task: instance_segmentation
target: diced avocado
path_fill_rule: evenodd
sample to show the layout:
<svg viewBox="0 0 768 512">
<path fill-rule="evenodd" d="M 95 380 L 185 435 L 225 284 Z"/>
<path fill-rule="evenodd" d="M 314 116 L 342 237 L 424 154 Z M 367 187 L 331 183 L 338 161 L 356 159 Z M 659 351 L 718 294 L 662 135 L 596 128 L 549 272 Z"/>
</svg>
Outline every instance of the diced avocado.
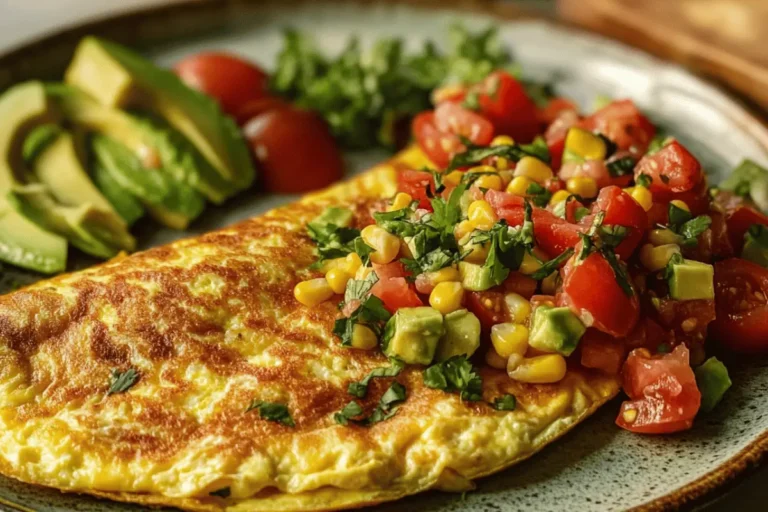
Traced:
<svg viewBox="0 0 768 512">
<path fill-rule="evenodd" d="M 132 225 L 146 213 L 145 209 L 137 198 L 120 185 L 110 173 L 100 162 L 93 160 L 91 163 L 91 175 L 95 184 L 128 226 Z"/>
<path fill-rule="evenodd" d="M 0 197 L 0 260 L 30 270 L 47 274 L 53 274 L 65 271 L 67 259 L 67 242 L 64 238 L 44 230 L 14 210 L 4 197 Z"/>
<path fill-rule="evenodd" d="M 73 59 L 65 74 L 65 82 L 78 86 L 95 97 L 102 104 L 116 108 L 139 108 L 157 114 L 184 135 L 201 153 L 226 182 L 231 183 L 238 189 L 245 189 L 253 183 L 255 173 L 250 153 L 234 120 L 223 114 L 214 100 L 186 86 L 173 72 L 156 66 L 136 53 L 124 47 L 93 37 L 87 37 L 80 42 Z"/>
<path fill-rule="evenodd" d="M 679 263 L 670 262 L 671 274 L 668 280 L 670 293 L 670 297 L 677 300 L 714 299 L 714 287 L 713 283 L 714 275 L 714 270 L 712 265 L 686 259 Z"/>
<path fill-rule="evenodd" d="M 332 224 L 339 227 L 348 227 L 350 226 L 354 216 L 353 212 L 349 209 L 336 207 L 328 207 L 318 216 L 308 223 L 308 226 L 317 231 L 323 230 L 327 225 Z"/>
<path fill-rule="evenodd" d="M 459 270 L 463 288 L 470 291 L 484 291 L 494 286 L 490 269 L 480 265 L 462 261 L 459 264 Z"/>
<path fill-rule="evenodd" d="M 695 369 L 695 373 L 697 386 L 701 394 L 701 403 L 700 410 L 704 412 L 710 412 L 720 402 L 724 394 L 732 385 L 728 372 L 724 364 L 715 357 L 711 357 L 703 364 Z"/>
<path fill-rule="evenodd" d="M 441 313 L 432 307 L 416 307 L 414 308 L 400 308 L 387 323 L 382 341 L 383 352 L 390 357 L 395 357 L 409 364 L 430 364 L 435 354 L 439 339 L 444 334 L 443 317 Z"/>
<path fill-rule="evenodd" d="M 750 227 L 745 235 L 741 257 L 752 262 L 764 267 L 768 268 L 768 226 L 760 224 L 755 224 Z"/>
<path fill-rule="evenodd" d="M 539 306 L 534 310 L 529 337 L 529 345 L 534 348 L 546 352 L 556 352 L 568 357 L 576 348 L 580 339 L 587 329 L 577 316 L 568 307 L 561 307 Z"/>
<path fill-rule="evenodd" d="M 468 357 L 473 355 L 480 345 L 481 326 L 477 317 L 472 313 L 465 309 L 461 309 L 445 315 L 444 320 L 444 325 L 445 333 L 439 340 L 436 352 L 435 357 L 438 362 L 444 361 L 454 356 L 464 355 Z"/>
</svg>

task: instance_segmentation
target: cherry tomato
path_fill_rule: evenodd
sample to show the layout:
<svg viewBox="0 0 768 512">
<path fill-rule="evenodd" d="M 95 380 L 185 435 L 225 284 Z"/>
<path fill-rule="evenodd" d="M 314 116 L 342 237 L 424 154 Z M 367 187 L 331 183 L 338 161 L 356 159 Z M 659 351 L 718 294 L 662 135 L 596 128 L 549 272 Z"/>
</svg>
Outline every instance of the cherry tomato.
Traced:
<svg viewBox="0 0 768 512">
<path fill-rule="evenodd" d="M 711 335 L 724 346 L 736 352 L 754 354 L 768 354 L 768 290 L 768 269 L 737 257 L 715 263 L 715 284 L 716 318 L 711 325 Z"/>
<path fill-rule="evenodd" d="M 642 238 L 648 223 L 647 215 L 645 211 L 634 199 L 616 185 L 601 189 L 597 198 L 592 207 L 592 215 L 587 216 L 582 219 L 582 225 L 589 227 L 598 211 L 605 211 L 603 225 L 617 225 L 629 228 L 628 234 L 616 249 L 616 253 L 624 260 L 628 260 Z"/>
<path fill-rule="evenodd" d="M 637 155 L 644 154 L 656 132 L 653 125 L 639 110 L 631 100 L 616 100 L 582 120 L 579 124 L 582 128 L 592 131 L 596 131 L 606 136 L 616 144 L 619 149 L 628 150 Z"/>
<path fill-rule="evenodd" d="M 412 199 L 419 202 L 418 208 L 432 210 L 430 199 L 427 193 L 428 188 L 433 187 L 433 179 L 430 173 L 408 169 L 403 169 L 397 174 L 398 186 L 398 191 L 406 193 L 410 195 Z"/>
<path fill-rule="evenodd" d="M 647 155 L 640 160 L 635 168 L 634 174 L 636 180 L 643 174 L 651 178 L 651 184 L 649 188 L 654 194 L 671 192 L 676 193 L 685 192 L 691 190 L 702 181 L 703 177 L 700 163 L 690 152 L 677 141 L 671 141 L 653 155 Z"/>
<path fill-rule="evenodd" d="M 510 316 L 504 298 L 504 293 L 492 290 L 480 292 L 471 292 L 466 295 L 466 306 L 468 310 L 475 314 L 480 321 L 483 333 L 488 334 L 493 325 L 510 321 Z"/>
<path fill-rule="evenodd" d="M 712 221 L 710 227 L 698 236 L 696 245 L 683 247 L 683 254 L 685 258 L 705 262 L 710 262 L 717 259 L 723 259 L 735 256 L 729 237 L 724 214 L 714 209 L 707 213 Z"/>
<path fill-rule="evenodd" d="M 250 143 L 256 159 L 260 165 L 262 179 L 267 190 L 280 193 L 297 193 L 321 188 L 341 178 L 343 173 L 343 161 L 340 153 L 326 123 L 316 114 L 305 110 L 292 108 L 286 109 L 270 110 L 251 119 L 243 128 L 243 133 Z"/>
<path fill-rule="evenodd" d="M 216 99 L 224 111 L 234 117 L 238 117 L 241 108 L 249 102 L 261 98 L 267 94 L 268 75 L 259 67 L 236 56 L 226 53 L 206 52 L 189 56 L 178 63 L 175 68 L 176 73 L 187 85 Z"/>
<path fill-rule="evenodd" d="M 537 109 L 537 118 L 542 125 L 549 126 L 565 112 L 578 112 L 578 108 L 574 102 L 562 97 L 557 97 L 550 99 L 545 107 Z"/>
<path fill-rule="evenodd" d="M 631 400 L 623 403 L 616 421 L 617 425 L 632 432 L 653 434 L 679 432 L 690 428 L 700 407 L 701 395 L 697 387 L 695 377 L 689 363 L 689 352 L 685 345 L 679 345 L 671 353 L 656 357 L 649 357 L 649 353 L 641 348 L 631 352 L 623 368 L 623 388 Z"/>
<path fill-rule="evenodd" d="M 754 224 L 759 224 L 768 225 L 768 216 L 749 206 L 740 206 L 727 215 L 727 226 L 728 236 L 732 246 L 735 251 L 740 254 L 744 243 L 744 237 L 749 228 Z"/>
<path fill-rule="evenodd" d="M 611 375 L 615 375 L 619 373 L 626 353 L 626 349 L 623 340 L 615 338 L 600 331 L 593 328 L 589 328 L 584 335 L 579 343 L 581 351 L 581 363 L 584 367 L 596 369 Z"/>
<path fill-rule="evenodd" d="M 375 271 L 379 279 L 370 290 L 372 294 L 382 300 L 384 306 L 389 312 L 394 314 L 397 309 L 405 307 L 418 307 L 424 304 L 416 292 L 414 286 L 407 281 L 405 277 L 409 275 L 401 262 L 395 262 L 384 265 L 373 265 Z"/>
<path fill-rule="evenodd" d="M 505 71 L 496 71 L 487 76 L 483 81 L 469 88 L 468 95 L 476 94 L 480 108 L 479 113 L 491 122 L 497 134 L 509 135 L 517 142 L 530 142 L 538 134 L 540 127 L 536 105 L 528 96 L 522 84 Z"/>
<path fill-rule="evenodd" d="M 656 304 L 654 308 L 656 312 L 655 317 L 661 326 L 669 332 L 674 332 L 675 343 L 687 342 L 690 349 L 697 344 L 702 345 L 707 335 L 707 327 L 716 317 L 715 300 L 692 300 L 680 301 L 662 297 Z"/>
<path fill-rule="evenodd" d="M 236 119 L 241 126 L 254 117 L 267 112 L 274 110 L 291 109 L 292 105 L 283 99 L 273 96 L 266 96 L 246 102 L 238 111 Z"/>
<path fill-rule="evenodd" d="M 575 257 L 570 259 L 561 272 L 563 285 L 557 297 L 557 303 L 561 306 L 568 306 L 585 324 L 615 337 L 626 337 L 638 321 L 640 309 L 637 292 L 633 289 L 632 295 L 628 296 L 618 284 L 617 279 L 611 266 L 601 253 L 594 252 L 577 264 Z M 582 242 L 575 247 L 577 256 L 581 250 Z"/>
<path fill-rule="evenodd" d="M 489 121 L 479 115 L 452 102 L 448 102 L 438 105 L 434 112 L 423 112 L 415 117 L 413 124 L 413 132 L 419 146 L 433 163 L 440 168 L 447 167 L 453 155 L 465 149 L 458 136 L 466 137 L 475 144 L 482 145 L 487 145 L 493 137 L 493 127 Z"/>
</svg>

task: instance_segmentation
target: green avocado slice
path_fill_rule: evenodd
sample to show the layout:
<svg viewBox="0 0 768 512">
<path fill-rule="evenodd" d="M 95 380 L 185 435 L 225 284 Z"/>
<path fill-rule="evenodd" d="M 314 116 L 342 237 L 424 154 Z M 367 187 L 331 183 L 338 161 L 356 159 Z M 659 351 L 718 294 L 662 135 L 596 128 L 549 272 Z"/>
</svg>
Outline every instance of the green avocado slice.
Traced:
<svg viewBox="0 0 768 512">
<path fill-rule="evenodd" d="M 101 192 L 108 200 L 128 226 L 132 226 L 135 222 L 145 215 L 146 210 L 138 199 L 124 188 L 120 184 L 101 163 L 93 159 L 91 166 L 91 175 L 95 184 Z"/>
</svg>

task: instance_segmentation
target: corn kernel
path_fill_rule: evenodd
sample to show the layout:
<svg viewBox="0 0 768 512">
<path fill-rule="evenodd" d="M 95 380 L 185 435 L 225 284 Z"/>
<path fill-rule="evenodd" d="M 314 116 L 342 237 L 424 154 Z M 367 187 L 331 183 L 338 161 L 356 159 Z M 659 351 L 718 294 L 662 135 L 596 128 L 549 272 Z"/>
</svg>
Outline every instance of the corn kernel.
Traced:
<svg viewBox="0 0 768 512">
<path fill-rule="evenodd" d="M 431 272 L 424 274 L 426 281 L 433 285 L 445 282 L 460 282 L 461 278 L 459 270 L 454 267 L 446 267 L 437 271 Z"/>
<path fill-rule="evenodd" d="M 514 177 L 514 171 L 512 170 L 500 170 L 499 175 L 502 180 L 502 184 L 504 188 L 506 188 L 512 180 Z"/>
<path fill-rule="evenodd" d="M 486 353 L 485 359 L 487 364 L 493 368 L 497 369 L 502 370 L 506 369 L 507 365 L 507 360 L 501 356 L 491 347 Z"/>
<path fill-rule="evenodd" d="M 598 194 L 598 187 L 596 182 L 594 179 L 587 177 L 576 177 L 566 180 L 566 189 L 572 194 L 578 195 L 584 198 L 595 198 Z"/>
<path fill-rule="evenodd" d="M 353 330 L 351 344 L 353 348 L 365 350 L 372 350 L 378 346 L 378 340 L 376 335 L 373 330 L 366 326 L 358 323 L 354 325 Z"/>
<path fill-rule="evenodd" d="M 461 171 L 456 170 L 446 174 L 443 178 L 443 184 L 449 185 L 458 186 L 460 183 L 465 173 Z"/>
<path fill-rule="evenodd" d="M 491 342 L 496 352 L 501 356 L 507 358 L 514 354 L 523 355 L 527 351 L 529 332 L 527 327 L 523 325 L 515 323 L 501 323 L 494 325 L 491 329 Z"/>
<path fill-rule="evenodd" d="M 462 248 L 465 250 L 471 250 L 471 252 L 465 257 L 465 261 L 472 263 L 481 264 L 485 262 L 487 258 L 488 252 L 488 248 L 480 244 L 467 244 Z"/>
<path fill-rule="evenodd" d="M 539 262 L 534 256 L 527 252 L 525 252 L 523 259 L 519 268 L 520 272 L 525 275 L 531 275 L 542 267 L 542 263 Z"/>
<path fill-rule="evenodd" d="M 529 301 L 522 296 L 516 293 L 510 293 L 505 295 L 505 303 L 510 314 L 512 322 L 519 324 L 525 324 L 529 319 L 532 309 Z"/>
<path fill-rule="evenodd" d="M 623 189 L 624 192 L 631 196 L 633 192 L 635 187 L 627 187 Z"/>
<path fill-rule="evenodd" d="M 637 418 L 639 412 L 635 409 L 626 409 L 622 414 L 622 416 L 625 422 L 630 424 L 634 422 Z"/>
<path fill-rule="evenodd" d="M 468 169 L 467 172 L 470 173 L 496 173 L 497 169 L 493 166 L 489 165 L 478 165 L 480 166 L 475 166 Z"/>
<path fill-rule="evenodd" d="M 347 282 L 352 278 L 344 269 L 336 268 L 331 270 L 326 274 L 325 278 L 333 292 L 337 294 L 342 294 L 346 290 Z"/>
<path fill-rule="evenodd" d="M 325 274 L 332 269 L 341 267 L 342 268 L 346 267 L 347 263 L 345 258 L 336 258 L 332 259 L 324 260 L 319 269 L 323 274 Z"/>
<path fill-rule="evenodd" d="M 355 275 L 355 279 L 358 280 L 362 280 L 366 279 L 373 270 L 372 267 L 366 266 L 360 266 L 356 272 Z"/>
<path fill-rule="evenodd" d="M 555 295 L 559 278 L 559 272 L 552 272 L 551 274 L 542 280 L 542 293 L 546 295 Z"/>
<path fill-rule="evenodd" d="M 523 359 L 517 367 L 508 372 L 510 377 L 514 380 L 521 382 L 541 384 L 558 382 L 564 378 L 567 370 L 565 358 L 559 354 L 547 354 Z"/>
<path fill-rule="evenodd" d="M 687 212 L 691 212 L 689 207 L 684 201 L 675 199 L 677 200 L 673 200 L 669 203 L 674 206 Z"/>
<path fill-rule="evenodd" d="M 568 199 L 572 194 L 566 190 L 559 190 L 553 194 L 549 202 L 550 205 L 555 205 L 559 203 Z"/>
<path fill-rule="evenodd" d="M 357 271 L 362 265 L 362 261 L 359 255 L 353 252 L 345 256 L 345 262 L 346 270 L 349 275 L 354 275 Z"/>
<path fill-rule="evenodd" d="M 515 143 L 512 137 L 505 135 L 498 135 L 491 140 L 490 146 L 511 145 L 515 144 Z"/>
<path fill-rule="evenodd" d="M 405 237 L 400 240 L 400 249 L 398 253 L 398 258 L 406 258 L 413 259 L 413 254 L 408 244 L 412 239 L 412 237 Z"/>
<path fill-rule="evenodd" d="M 497 156 L 494 163 L 495 166 L 498 171 L 505 171 L 509 169 L 509 161 L 506 157 Z"/>
<path fill-rule="evenodd" d="M 648 189 L 644 187 L 639 186 L 635 187 L 630 196 L 646 211 L 650 210 L 653 205 L 653 198 L 652 194 Z"/>
<path fill-rule="evenodd" d="M 457 240 L 460 240 L 473 231 L 474 231 L 475 227 L 473 223 L 469 220 L 465 220 L 458 223 L 454 229 L 454 235 Z"/>
<path fill-rule="evenodd" d="M 437 284 L 431 293 L 429 299 L 430 305 L 444 315 L 460 309 L 462 303 L 464 291 L 461 282 L 443 282 Z"/>
<path fill-rule="evenodd" d="M 516 369 L 520 364 L 524 360 L 525 356 L 520 354 L 512 354 L 507 360 L 506 369 L 508 374 Z"/>
<path fill-rule="evenodd" d="M 413 200 L 412 196 L 406 193 L 400 192 L 395 196 L 391 205 L 388 209 L 388 211 L 395 211 L 403 209 L 409 206 Z"/>
<path fill-rule="evenodd" d="M 665 229 L 655 229 L 649 232 L 648 237 L 648 241 L 655 246 L 659 246 L 671 244 L 680 244 L 683 238 L 669 229 L 663 228 Z"/>
<path fill-rule="evenodd" d="M 315 278 L 298 283 L 294 289 L 294 296 L 303 305 L 310 307 L 316 306 L 332 297 L 334 293 L 325 278 Z"/>
<path fill-rule="evenodd" d="M 469 220 L 476 229 L 489 230 L 497 222 L 497 217 L 491 205 L 486 200 L 476 200 L 469 205 L 468 212 L 468 216 Z"/>
<path fill-rule="evenodd" d="M 548 165 L 537 158 L 530 156 L 525 156 L 516 164 L 514 176 L 524 176 L 540 184 L 553 177 L 553 171 Z"/>
<path fill-rule="evenodd" d="M 479 177 L 474 181 L 474 185 L 480 188 L 485 189 L 498 191 L 502 190 L 502 181 L 501 177 L 497 174 L 487 174 Z"/>
<path fill-rule="evenodd" d="M 400 249 L 400 239 L 396 236 L 389 233 L 381 227 L 374 225 L 370 225 L 361 230 L 361 236 L 364 242 L 375 250 L 370 256 L 371 261 L 378 264 L 387 264 L 394 260 L 397 256 Z"/>
<path fill-rule="evenodd" d="M 570 129 L 566 135 L 565 146 L 566 150 L 577 155 L 586 160 L 601 160 L 605 159 L 607 150 L 605 142 L 598 136 L 586 130 L 576 127 Z"/>
<path fill-rule="evenodd" d="M 645 244 L 641 249 L 639 255 L 640 262 L 650 271 L 653 272 L 666 268 L 667 264 L 674 254 L 680 254 L 681 252 L 680 247 L 675 244 L 668 244 L 655 247 L 651 244 Z"/>
<path fill-rule="evenodd" d="M 518 176 L 514 177 L 507 187 L 506 192 L 520 196 L 526 196 L 529 186 L 534 182 L 531 179 L 524 176 Z"/>
</svg>

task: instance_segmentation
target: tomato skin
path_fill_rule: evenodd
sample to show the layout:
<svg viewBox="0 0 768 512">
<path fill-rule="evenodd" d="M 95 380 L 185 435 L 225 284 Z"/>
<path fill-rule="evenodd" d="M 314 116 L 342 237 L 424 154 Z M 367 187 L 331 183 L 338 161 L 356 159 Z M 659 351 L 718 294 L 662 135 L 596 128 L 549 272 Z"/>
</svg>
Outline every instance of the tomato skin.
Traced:
<svg viewBox="0 0 768 512">
<path fill-rule="evenodd" d="M 610 375 L 615 375 L 620 372 L 626 352 L 625 344 L 622 339 L 617 339 L 598 330 L 593 328 L 589 328 L 582 338 L 579 344 L 581 351 L 581 364 L 585 367 L 599 370 Z"/>
<path fill-rule="evenodd" d="M 716 318 L 710 325 L 710 333 L 720 344 L 732 351 L 747 354 L 764 354 L 768 353 L 768 289 L 768 270 L 749 261 L 738 258 L 734 258 L 715 263 L 715 288 Z"/>
<path fill-rule="evenodd" d="M 531 142 L 539 131 L 540 127 L 535 103 L 529 98 L 522 84 L 505 71 L 495 71 L 487 76 L 483 81 L 470 87 L 468 94 L 477 94 L 478 102 L 480 106 L 480 114 L 492 124 L 496 134 L 510 135 L 516 142 Z"/>
<path fill-rule="evenodd" d="M 569 129 L 578 124 L 580 119 L 578 113 L 575 111 L 564 110 L 553 120 L 546 130 L 544 136 L 546 142 L 550 153 L 551 161 L 551 168 L 556 171 L 561 168 L 566 136 Z"/>
<path fill-rule="evenodd" d="M 494 133 L 492 124 L 487 120 L 476 113 L 462 107 L 458 103 L 448 102 L 443 102 L 433 111 L 422 112 L 415 117 L 412 124 L 413 134 L 419 146 L 427 156 L 438 168 L 443 169 L 447 167 L 453 155 L 465 149 L 459 137 L 465 137 L 477 145 L 487 145 L 492 140 Z"/>
<path fill-rule="evenodd" d="M 671 353 L 658 357 L 650 358 L 648 353 L 642 349 L 632 351 L 622 369 L 624 390 L 631 400 L 623 403 L 616 421 L 617 425 L 633 432 L 651 434 L 670 433 L 689 429 L 700 407 L 701 395 L 697 387 L 695 377 L 689 362 L 689 352 L 685 345 L 678 345 Z M 634 419 L 629 411 L 637 411 Z"/>
<path fill-rule="evenodd" d="M 703 177 L 700 163 L 690 152 L 677 141 L 672 141 L 661 148 L 656 154 L 644 156 L 636 166 L 634 174 L 636 181 L 642 173 L 651 178 L 652 182 L 649 188 L 652 193 L 679 193 L 689 191 L 702 181 Z"/>
<path fill-rule="evenodd" d="M 601 189 L 597 198 L 592 207 L 592 215 L 587 216 L 582 219 L 582 226 L 589 227 L 598 211 L 605 211 L 603 225 L 618 225 L 628 227 L 629 232 L 625 239 L 616 248 L 616 252 L 624 261 L 628 260 L 638 245 L 643 236 L 648 223 L 647 213 L 632 197 L 617 186 L 612 186 Z"/>
<path fill-rule="evenodd" d="M 469 292 L 466 296 L 466 306 L 468 310 L 476 315 L 480 322 L 483 333 L 487 335 L 490 331 L 492 326 L 496 324 L 510 321 L 510 316 L 504 300 L 504 293 L 496 290 L 489 290 L 481 292 Z"/>
<path fill-rule="evenodd" d="M 409 274 L 405 269 L 402 263 L 396 261 L 385 265 L 373 264 L 374 271 L 380 279 L 371 289 L 372 294 L 382 300 L 384 306 L 390 313 L 394 314 L 397 309 L 405 307 L 418 307 L 423 305 L 423 302 L 416 292 L 414 286 L 408 282 L 405 278 Z"/>
<path fill-rule="evenodd" d="M 428 188 L 434 191 L 432 175 L 422 171 L 417 171 L 409 169 L 402 169 L 397 173 L 398 191 L 409 194 L 414 200 L 419 202 L 418 207 L 432 211 L 431 203 L 427 193 Z"/>
<path fill-rule="evenodd" d="M 538 287 L 538 282 L 534 279 L 521 273 L 513 270 L 502 284 L 505 291 L 509 293 L 516 293 L 528 299 L 530 299 L 535 294 Z"/>
<path fill-rule="evenodd" d="M 752 224 L 760 224 L 768 226 L 768 216 L 749 206 L 740 206 L 728 214 L 726 219 L 728 234 L 731 244 L 737 254 L 740 254 L 744 244 L 744 236 Z"/>
<path fill-rule="evenodd" d="M 655 133 L 655 127 L 639 110 L 631 100 L 626 99 L 614 101 L 582 120 L 578 125 L 588 130 L 600 132 L 614 142 L 621 150 L 628 150 L 637 155 L 644 154 Z"/>
<path fill-rule="evenodd" d="M 254 155 L 261 168 L 261 178 L 266 190 L 279 193 L 298 193 L 322 188 L 340 179 L 343 174 L 344 164 L 339 150 L 326 123 L 317 114 L 304 110 L 292 108 L 271 110 L 257 116 L 248 121 L 243 128 L 243 132 L 250 144 Z M 312 141 L 303 145 L 302 150 L 296 151 L 296 141 Z"/>
<path fill-rule="evenodd" d="M 608 261 L 598 252 L 594 252 L 577 264 L 575 257 L 570 259 L 561 272 L 563 285 L 557 297 L 557 305 L 569 307 L 584 323 L 614 337 L 626 337 L 638 321 L 640 309 L 637 292 L 633 293 L 631 297 L 627 296 L 619 285 Z M 579 242 L 575 249 L 577 256 L 583 245 Z M 599 289 L 594 288 L 599 284 Z"/>
<path fill-rule="evenodd" d="M 291 109 L 292 105 L 281 98 L 270 96 L 267 96 L 251 100 L 245 103 L 239 108 L 236 119 L 239 125 L 243 125 L 252 118 L 264 113 L 274 110 Z"/>
<path fill-rule="evenodd" d="M 175 66 L 175 73 L 190 87 L 200 91 L 214 98 L 225 112 L 234 117 L 238 117 L 240 109 L 250 101 L 259 99 L 267 94 L 268 75 L 259 67 L 234 55 L 218 52 L 205 52 L 186 57 Z"/>
</svg>

